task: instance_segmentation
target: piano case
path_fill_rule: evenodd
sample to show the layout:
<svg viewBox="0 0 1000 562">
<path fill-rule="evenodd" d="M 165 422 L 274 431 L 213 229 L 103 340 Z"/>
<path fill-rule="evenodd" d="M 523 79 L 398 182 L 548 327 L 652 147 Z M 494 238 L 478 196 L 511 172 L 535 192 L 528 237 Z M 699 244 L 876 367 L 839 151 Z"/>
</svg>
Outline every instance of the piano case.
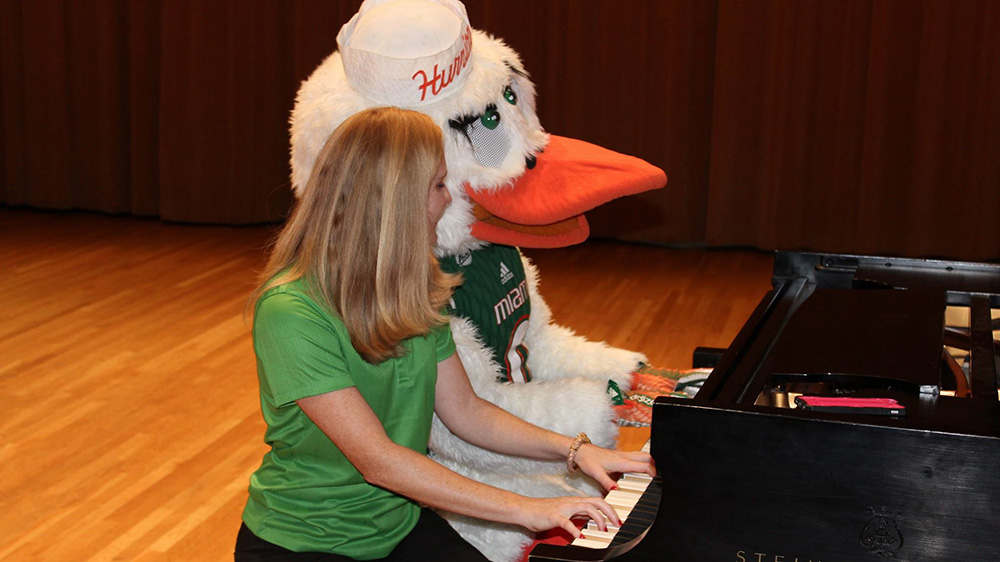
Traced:
<svg viewBox="0 0 1000 562">
<path fill-rule="evenodd" d="M 570 547 L 533 552 L 531 560 L 594 560 L 706 562 L 1000 561 L 1000 412 L 995 315 L 1000 306 L 1000 267 L 994 265 L 863 256 L 778 253 L 775 262 L 773 286 L 727 350 L 694 400 L 659 397 L 654 407 L 651 450 L 665 481 L 655 519 L 645 533 L 598 556 Z M 796 408 L 796 396 L 832 397 L 834 406 Z M 969 320 L 958 328 L 945 325 L 946 310 L 964 312 Z M 895 400 L 896 408 L 868 407 L 867 401 Z"/>
</svg>

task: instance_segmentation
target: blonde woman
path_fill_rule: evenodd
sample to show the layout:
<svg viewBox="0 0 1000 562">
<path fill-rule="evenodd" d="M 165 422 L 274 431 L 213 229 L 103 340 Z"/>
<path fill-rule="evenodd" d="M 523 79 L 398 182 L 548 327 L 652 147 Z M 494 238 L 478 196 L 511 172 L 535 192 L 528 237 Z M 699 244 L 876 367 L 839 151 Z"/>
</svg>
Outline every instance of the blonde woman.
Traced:
<svg viewBox="0 0 1000 562">
<path fill-rule="evenodd" d="M 566 461 L 611 489 L 610 472 L 654 472 L 648 454 L 613 452 L 527 424 L 475 396 L 459 359 L 442 310 L 459 278 L 442 273 L 432 253 L 437 223 L 451 198 L 443 183 L 445 173 L 441 132 L 424 114 L 391 108 L 376 108 L 352 116 L 333 133 L 319 156 L 308 186 L 276 243 L 255 300 L 253 335 L 267 443 L 272 447 L 252 477 L 236 548 L 236 562 L 264 560 L 426 560 L 429 554 L 440 560 L 486 560 L 428 507 L 541 530 L 560 527 L 577 537 L 580 533 L 569 518 L 579 516 L 618 523 L 614 510 L 600 498 L 528 498 L 468 480 L 426 457 L 432 415 L 435 411 L 450 430 L 469 442 L 507 454 Z"/>
</svg>

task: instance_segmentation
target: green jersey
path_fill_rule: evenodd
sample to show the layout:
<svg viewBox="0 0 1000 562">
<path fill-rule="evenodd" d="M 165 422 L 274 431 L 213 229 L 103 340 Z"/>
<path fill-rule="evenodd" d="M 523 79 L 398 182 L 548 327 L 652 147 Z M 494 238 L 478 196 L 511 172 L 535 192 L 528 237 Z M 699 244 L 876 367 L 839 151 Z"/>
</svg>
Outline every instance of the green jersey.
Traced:
<svg viewBox="0 0 1000 562">
<path fill-rule="evenodd" d="M 527 288 L 527 282 L 520 254 L 516 248 L 498 245 L 489 245 L 484 248 L 441 259 L 441 269 L 450 273 L 461 272 L 466 282 L 455 291 L 449 307 L 449 314 L 467 319 L 475 325 L 483 342 L 492 352 L 494 358 L 501 367 L 500 381 L 527 382 L 532 379 L 527 365 L 528 351 L 523 342 L 530 316 L 530 304 Z"/>
<path fill-rule="evenodd" d="M 447 324 L 425 336 L 405 340 L 406 355 L 374 365 L 364 361 L 352 346 L 344 323 L 308 295 L 302 279 L 267 291 L 257 303 L 253 328 L 262 413 L 267 426 L 265 440 L 271 448 L 251 478 L 243 520 L 251 531 L 260 538 L 294 551 L 328 552 L 362 560 L 384 558 L 414 528 L 421 508 L 406 498 L 369 484 L 341 452 L 296 404 L 295 400 L 355 386 L 369 404 L 394 442 L 426 455 L 434 404 L 437 363 L 453 355 L 455 347 Z"/>
</svg>

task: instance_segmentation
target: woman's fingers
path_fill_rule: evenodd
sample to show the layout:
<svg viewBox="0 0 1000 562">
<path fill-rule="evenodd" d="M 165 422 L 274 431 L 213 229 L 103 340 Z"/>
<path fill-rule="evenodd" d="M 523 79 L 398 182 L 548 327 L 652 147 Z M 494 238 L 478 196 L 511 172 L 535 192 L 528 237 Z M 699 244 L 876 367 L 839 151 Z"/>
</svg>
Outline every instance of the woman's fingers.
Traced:
<svg viewBox="0 0 1000 562">
<path fill-rule="evenodd" d="M 607 530 L 607 522 L 617 526 L 621 523 L 616 511 L 605 501 L 599 498 L 588 498 L 584 506 L 584 511 L 578 514 L 585 515 L 597 523 L 599 529 L 603 531 Z"/>
<path fill-rule="evenodd" d="M 577 458 L 577 463 L 583 472 L 597 481 L 606 490 L 612 490 L 616 485 L 615 480 L 610 477 L 610 473 L 625 473 L 629 472 L 644 473 L 654 477 L 656 473 L 650 454 L 640 452 L 621 452 L 605 449 L 589 444 L 580 448 Z"/>
<path fill-rule="evenodd" d="M 610 522 L 616 526 L 620 526 L 621 522 L 619 517 L 617 513 L 612 506 L 605 501 L 601 500 L 598 505 L 600 509 Z"/>
<path fill-rule="evenodd" d="M 579 538 L 582 534 L 581 530 L 568 518 L 565 518 L 560 521 L 559 526 L 563 529 L 567 531 L 575 539 Z"/>
<path fill-rule="evenodd" d="M 604 471 L 600 471 L 595 474 L 590 475 L 602 486 L 605 491 L 609 491 L 615 487 L 617 483 L 614 479 L 612 479 L 608 473 Z"/>
<path fill-rule="evenodd" d="M 619 464 L 617 470 L 619 472 L 643 472 L 654 476 L 655 470 L 653 467 L 652 457 L 647 453 L 641 452 L 624 452 L 608 451 L 617 456 Z"/>
<path fill-rule="evenodd" d="M 544 530 L 557 527 L 565 530 L 571 534 L 574 538 L 578 538 L 582 533 L 573 522 L 573 518 L 585 517 L 593 520 L 601 531 L 606 531 L 609 524 L 620 525 L 621 521 L 614 509 L 605 501 L 601 498 L 563 497 L 531 500 L 538 509 L 533 510 L 538 517 L 530 515 L 523 524 L 531 530 Z"/>
<path fill-rule="evenodd" d="M 627 472 L 640 472 L 655 476 L 656 472 L 655 465 L 652 458 L 648 453 L 640 452 L 630 452 L 632 453 L 627 453 L 629 460 L 637 464 L 635 469 L 624 471 Z"/>
</svg>

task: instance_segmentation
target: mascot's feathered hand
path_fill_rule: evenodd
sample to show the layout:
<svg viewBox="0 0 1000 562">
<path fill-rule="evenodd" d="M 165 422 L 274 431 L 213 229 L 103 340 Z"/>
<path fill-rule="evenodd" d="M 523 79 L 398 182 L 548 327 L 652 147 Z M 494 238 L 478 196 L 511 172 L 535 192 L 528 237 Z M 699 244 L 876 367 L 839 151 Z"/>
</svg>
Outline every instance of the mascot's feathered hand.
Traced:
<svg viewBox="0 0 1000 562">
<path fill-rule="evenodd" d="M 454 0 L 366 0 L 337 36 L 339 50 L 327 58 L 301 86 L 292 116 L 292 181 L 295 191 L 305 188 L 317 155 L 332 131 L 349 116 L 368 107 L 392 105 L 421 111 L 433 118 L 443 131 L 451 204 L 438 224 L 436 252 L 444 270 L 463 273 L 466 283 L 455 293 L 449 313 L 459 355 L 478 395 L 535 424 L 571 436 L 583 430 L 599 445 L 611 446 L 618 432 L 608 391 L 610 379 L 626 391 L 643 355 L 588 341 L 551 322 L 549 310 L 538 291 L 538 274 L 516 247 L 558 247 L 583 242 L 589 231 L 583 212 L 618 197 L 664 186 L 667 178 L 661 170 L 641 160 L 578 141 L 545 133 L 535 112 L 535 89 L 515 52 L 498 39 L 471 28 L 463 4 Z M 435 459 L 456 471 L 492 485 L 533 496 L 599 492 L 591 481 L 565 475 L 565 463 L 534 461 L 491 453 L 460 440 L 435 419 L 430 445 Z M 456 529 L 494 561 L 515 560 L 533 537 L 523 529 L 446 515 Z"/>
</svg>

